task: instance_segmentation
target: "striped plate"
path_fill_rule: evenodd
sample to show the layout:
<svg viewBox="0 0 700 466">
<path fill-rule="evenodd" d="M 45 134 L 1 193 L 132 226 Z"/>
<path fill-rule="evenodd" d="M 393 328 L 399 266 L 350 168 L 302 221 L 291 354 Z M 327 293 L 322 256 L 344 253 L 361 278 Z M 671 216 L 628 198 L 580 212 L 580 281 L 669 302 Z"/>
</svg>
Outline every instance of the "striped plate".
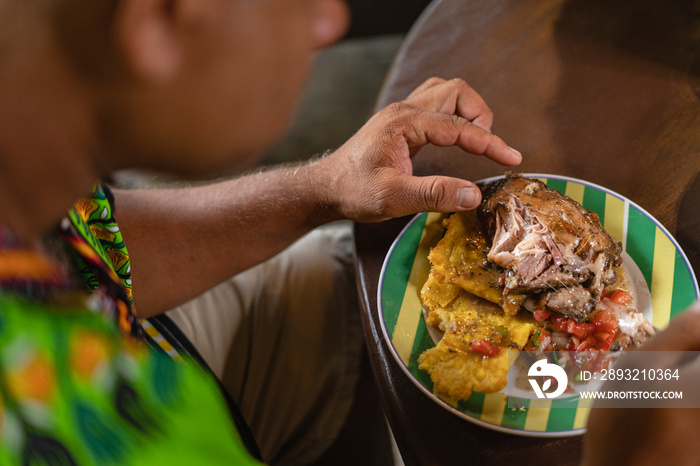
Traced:
<svg viewBox="0 0 700 466">
<path fill-rule="evenodd" d="M 518 409 L 509 409 L 507 395 L 500 393 L 491 394 L 473 393 L 469 400 L 458 402 L 433 395 L 431 381 L 427 372 L 419 369 L 417 361 L 420 354 L 434 345 L 423 319 L 419 292 L 429 273 L 428 251 L 442 236 L 441 213 L 424 213 L 415 216 L 395 240 L 384 262 L 379 281 L 378 304 L 384 334 L 397 360 L 406 373 L 423 392 L 451 412 L 470 421 L 488 428 L 517 435 L 553 437 L 577 435 L 584 432 L 590 408 L 574 397 L 561 400 L 518 400 Z M 605 188 L 580 180 L 555 175 L 527 174 L 524 176 L 540 178 L 549 187 L 566 194 L 597 214 L 606 229 L 616 240 L 621 241 L 624 249 L 637 265 L 650 289 L 652 305 L 652 323 L 659 329 L 665 328 L 672 317 L 685 309 L 700 296 L 697 280 L 685 255 L 675 240 L 661 224 L 640 207 L 627 199 Z M 484 179 L 479 183 L 487 183 L 497 178 Z"/>
</svg>

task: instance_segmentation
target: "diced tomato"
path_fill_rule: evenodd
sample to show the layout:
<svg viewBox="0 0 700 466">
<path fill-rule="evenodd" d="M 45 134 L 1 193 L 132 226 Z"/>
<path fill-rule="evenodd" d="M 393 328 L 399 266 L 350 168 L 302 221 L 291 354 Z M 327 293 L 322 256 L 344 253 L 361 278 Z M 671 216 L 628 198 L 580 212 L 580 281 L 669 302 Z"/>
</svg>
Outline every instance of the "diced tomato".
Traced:
<svg viewBox="0 0 700 466">
<path fill-rule="evenodd" d="M 598 341 L 598 347 L 602 350 L 608 350 L 614 341 L 615 333 L 609 334 L 606 333 L 596 334 L 596 338 Z"/>
<path fill-rule="evenodd" d="M 553 329 L 557 331 L 566 333 L 570 335 L 570 341 L 565 350 L 571 351 L 596 350 L 607 350 L 611 346 L 617 331 L 618 325 L 618 321 L 613 311 L 609 309 L 604 311 L 597 313 L 590 323 L 581 322 L 577 322 L 569 318 L 556 314 L 552 314 L 550 320 Z"/>
<path fill-rule="evenodd" d="M 551 316 L 551 320 L 552 325 L 556 331 L 563 332 L 567 332 L 568 321 L 571 320 L 559 314 L 555 314 Z"/>
<path fill-rule="evenodd" d="M 567 332 L 578 337 L 582 340 L 588 337 L 595 329 L 595 325 L 591 324 L 584 323 L 580 323 L 570 319 L 567 325 L 566 332 Z"/>
<path fill-rule="evenodd" d="M 469 348 L 480 353 L 488 357 L 494 357 L 499 355 L 501 351 L 501 348 L 497 346 L 487 339 L 479 339 L 473 341 Z"/>
<path fill-rule="evenodd" d="M 610 298 L 612 301 L 625 306 L 629 306 L 632 302 L 632 296 L 624 290 L 619 289 L 611 293 Z"/>
<path fill-rule="evenodd" d="M 547 319 L 551 316 L 551 312 L 544 310 L 534 310 L 533 313 L 535 320 L 539 321 L 543 321 Z"/>
<path fill-rule="evenodd" d="M 580 342 L 578 346 L 576 347 L 576 351 L 581 351 L 594 349 L 598 346 L 596 338 L 595 338 L 591 336 Z"/>
<path fill-rule="evenodd" d="M 573 326 L 570 322 L 567 327 L 567 331 L 572 334 L 572 338 L 576 351 L 591 350 L 608 350 L 614 340 L 618 327 L 618 321 L 614 313 L 610 308 L 595 315 L 591 323 L 587 324 L 583 324 L 575 323 Z"/>
<path fill-rule="evenodd" d="M 609 309 L 606 310 L 597 314 L 594 318 L 592 322 L 599 331 L 607 333 L 615 333 L 619 323 L 613 311 Z"/>
</svg>

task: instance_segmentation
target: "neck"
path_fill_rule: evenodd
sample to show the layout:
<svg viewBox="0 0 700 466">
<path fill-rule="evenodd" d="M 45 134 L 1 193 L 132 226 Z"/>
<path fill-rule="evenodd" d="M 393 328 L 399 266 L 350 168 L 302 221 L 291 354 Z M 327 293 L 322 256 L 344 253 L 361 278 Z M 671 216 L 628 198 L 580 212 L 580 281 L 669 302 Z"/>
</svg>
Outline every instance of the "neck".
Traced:
<svg viewBox="0 0 700 466">
<path fill-rule="evenodd" d="M 21 44 L 13 43 L 10 47 L 0 48 L 0 168 L 0 223 L 4 223 L 24 241 L 34 242 L 63 217 L 66 211 L 76 199 L 87 193 L 99 176 L 90 155 L 95 151 L 92 134 L 88 89 L 62 58 L 62 54 L 50 45 L 52 41 L 40 36 L 43 31 L 34 31 L 33 37 Z"/>
</svg>

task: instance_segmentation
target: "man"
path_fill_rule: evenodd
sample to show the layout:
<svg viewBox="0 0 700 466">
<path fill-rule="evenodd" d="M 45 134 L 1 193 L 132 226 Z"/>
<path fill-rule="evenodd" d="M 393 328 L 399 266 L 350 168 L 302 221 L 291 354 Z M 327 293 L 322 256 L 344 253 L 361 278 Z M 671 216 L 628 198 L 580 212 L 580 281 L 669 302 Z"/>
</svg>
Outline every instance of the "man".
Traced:
<svg viewBox="0 0 700 466">
<path fill-rule="evenodd" d="M 3 104 L 0 128 L 2 249 L 0 343 L 4 429 L 0 450 L 0 463 L 116 464 L 219 463 L 247 464 L 253 461 L 243 444 L 256 453 L 239 418 L 234 429 L 215 383 L 191 362 L 180 363 L 144 347 L 139 320 L 168 311 L 178 327 L 165 329 L 187 350 L 193 342 L 208 367 L 225 383 L 253 430 L 265 461 L 289 464 L 312 463 L 337 434 L 350 405 L 361 341 L 353 301 L 350 231 L 341 225 L 321 229 L 288 246 L 316 227 L 336 220 L 375 221 L 427 210 L 453 211 L 475 208 L 481 192 L 469 181 L 443 177 L 412 177 L 411 150 L 425 144 L 456 145 L 505 165 L 518 164 L 522 156 L 489 131 L 493 115 L 478 95 L 463 82 L 432 79 L 401 103 L 382 110 L 337 152 L 307 163 L 189 189 L 121 191 L 94 184 L 118 169 L 136 167 L 170 171 L 190 179 L 231 167 L 243 168 L 285 129 L 315 51 L 336 41 L 349 22 L 344 4 L 335 0 L 1 0 L 0 5 L 0 91 Z"/>
</svg>

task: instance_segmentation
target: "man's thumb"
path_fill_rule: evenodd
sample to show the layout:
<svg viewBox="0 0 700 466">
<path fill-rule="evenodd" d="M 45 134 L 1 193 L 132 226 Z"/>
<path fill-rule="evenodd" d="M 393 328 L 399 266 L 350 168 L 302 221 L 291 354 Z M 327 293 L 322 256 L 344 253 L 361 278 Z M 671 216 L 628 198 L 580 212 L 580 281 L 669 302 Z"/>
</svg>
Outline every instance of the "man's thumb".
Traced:
<svg viewBox="0 0 700 466">
<path fill-rule="evenodd" d="M 451 212 L 469 210 L 477 207 L 481 200 L 481 193 L 478 187 L 472 183 L 461 179 L 441 176 L 411 177 L 404 180 L 406 189 L 411 192 L 406 196 L 401 196 L 407 200 L 414 200 L 416 205 L 408 208 L 412 210 L 420 211 Z"/>
</svg>

